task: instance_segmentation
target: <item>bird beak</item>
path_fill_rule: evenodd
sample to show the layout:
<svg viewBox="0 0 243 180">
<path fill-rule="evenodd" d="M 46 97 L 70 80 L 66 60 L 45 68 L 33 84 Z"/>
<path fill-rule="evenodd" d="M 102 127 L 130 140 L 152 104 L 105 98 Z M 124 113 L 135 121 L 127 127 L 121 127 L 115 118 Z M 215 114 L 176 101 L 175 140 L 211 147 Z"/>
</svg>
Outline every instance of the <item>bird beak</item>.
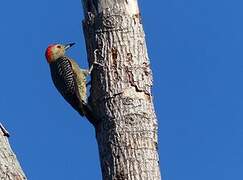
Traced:
<svg viewBox="0 0 243 180">
<path fill-rule="evenodd" d="M 73 46 L 75 43 L 71 43 L 64 45 L 65 50 L 66 50 Z"/>
</svg>

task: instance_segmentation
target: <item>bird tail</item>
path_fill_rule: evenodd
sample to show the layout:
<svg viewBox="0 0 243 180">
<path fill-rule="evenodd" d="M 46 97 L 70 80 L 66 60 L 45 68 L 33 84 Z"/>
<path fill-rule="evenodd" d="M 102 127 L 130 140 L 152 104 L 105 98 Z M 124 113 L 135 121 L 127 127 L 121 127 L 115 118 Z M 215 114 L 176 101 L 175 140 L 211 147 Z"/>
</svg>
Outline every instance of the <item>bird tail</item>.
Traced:
<svg viewBox="0 0 243 180">
<path fill-rule="evenodd" d="M 85 116 L 89 121 L 91 123 L 92 123 L 95 127 L 98 121 L 97 117 L 94 115 L 94 113 L 91 108 L 88 104 L 82 104 L 82 108 L 81 106 L 78 111 L 81 116 Z"/>
</svg>

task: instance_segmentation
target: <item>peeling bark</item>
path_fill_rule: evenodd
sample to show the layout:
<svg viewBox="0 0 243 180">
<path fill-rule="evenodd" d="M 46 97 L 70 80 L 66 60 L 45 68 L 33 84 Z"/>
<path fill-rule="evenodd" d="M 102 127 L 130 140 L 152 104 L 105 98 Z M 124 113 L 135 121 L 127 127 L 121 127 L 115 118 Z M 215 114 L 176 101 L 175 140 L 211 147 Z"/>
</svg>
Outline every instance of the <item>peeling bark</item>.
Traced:
<svg viewBox="0 0 243 180">
<path fill-rule="evenodd" d="M 157 133 L 158 126 L 151 95 L 152 79 L 152 74 L 147 53 L 146 43 L 139 10 L 137 0 L 83 0 L 85 18 L 83 22 L 88 58 L 90 64 L 96 62 L 91 78 L 91 94 L 89 102 L 94 114 L 98 115 L 99 120 L 95 126 L 101 164 L 103 179 L 106 180 L 160 180 L 159 160 L 157 147 L 158 139 Z"/>
<path fill-rule="evenodd" d="M 27 179 L 16 157 L 9 144 L 8 137 L 9 135 L 5 128 L 4 129 L 1 123 L 0 126 L 0 167 L 0 179 L 3 180 L 25 180 Z"/>
</svg>

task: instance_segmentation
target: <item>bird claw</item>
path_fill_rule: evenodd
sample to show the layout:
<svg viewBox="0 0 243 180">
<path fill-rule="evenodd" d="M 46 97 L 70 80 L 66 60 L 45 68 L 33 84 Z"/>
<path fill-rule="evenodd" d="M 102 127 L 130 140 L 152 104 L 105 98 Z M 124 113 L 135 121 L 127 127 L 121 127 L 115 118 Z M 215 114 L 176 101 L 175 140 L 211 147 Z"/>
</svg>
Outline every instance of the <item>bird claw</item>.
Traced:
<svg viewBox="0 0 243 180">
<path fill-rule="evenodd" d="M 93 62 L 93 65 L 103 66 L 101 67 L 105 66 L 104 65 L 100 63 L 96 62 Z"/>
</svg>

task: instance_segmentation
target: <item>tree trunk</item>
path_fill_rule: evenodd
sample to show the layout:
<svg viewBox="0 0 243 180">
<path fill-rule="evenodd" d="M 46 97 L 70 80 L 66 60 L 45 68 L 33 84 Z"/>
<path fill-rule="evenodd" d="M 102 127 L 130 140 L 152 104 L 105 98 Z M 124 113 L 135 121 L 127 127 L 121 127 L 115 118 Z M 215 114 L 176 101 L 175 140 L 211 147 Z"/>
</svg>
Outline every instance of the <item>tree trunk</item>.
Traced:
<svg viewBox="0 0 243 180">
<path fill-rule="evenodd" d="M 8 139 L 8 133 L 4 128 L 0 122 L 0 179 L 3 180 L 25 180 L 27 179 L 22 169 L 21 168 L 16 156 L 12 150 L 9 144 Z"/>
<path fill-rule="evenodd" d="M 96 134 L 99 150 L 103 179 L 106 180 L 160 180 L 159 160 L 157 147 L 158 139 L 157 135 L 158 127 L 151 94 L 152 78 L 152 74 L 145 41 L 145 37 L 141 21 L 137 0 L 83 0 L 83 4 L 85 17 L 83 24 L 87 50 L 88 59 L 90 64 L 96 62 L 91 78 L 91 93 L 89 102 L 94 114 L 97 114 L 99 120 L 95 126 Z"/>
</svg>

